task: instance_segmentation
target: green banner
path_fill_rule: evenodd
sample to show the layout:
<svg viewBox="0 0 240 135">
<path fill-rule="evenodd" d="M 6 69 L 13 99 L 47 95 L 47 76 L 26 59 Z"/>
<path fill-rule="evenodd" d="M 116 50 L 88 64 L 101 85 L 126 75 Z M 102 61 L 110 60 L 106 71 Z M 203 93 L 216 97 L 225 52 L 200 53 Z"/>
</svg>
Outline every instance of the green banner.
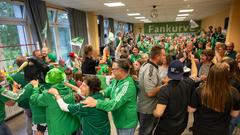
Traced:
<svg viewBox="0 0 240 135">
<path fill-rule="evenodd" d="M 200 28 L 201 21 L 196 21 L 196 23 L 200 26 L 196 28 L 192 28 L 189 26 L 195 26 L 196 24 L 190 24 L 190 21 L 183 21 L 179 22 L 168 22 L 152 23 L 145 23 L 144 26 L 144 34 L 155 34 L 172 33 L 188 33 L 197 32 Z"/>
</svg>

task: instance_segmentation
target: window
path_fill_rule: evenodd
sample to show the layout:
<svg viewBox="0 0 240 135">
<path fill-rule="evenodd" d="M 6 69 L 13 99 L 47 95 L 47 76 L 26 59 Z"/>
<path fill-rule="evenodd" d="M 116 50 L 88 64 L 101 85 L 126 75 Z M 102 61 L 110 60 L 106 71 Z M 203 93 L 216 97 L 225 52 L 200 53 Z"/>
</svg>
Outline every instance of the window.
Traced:
<svg viewBox="0 0 240 135">
<path fill-rule="evenodd" d="M 127 33 L 129 32 L 129 26 L 126 22 L 126 24 L 124 24 L 124 32 Z"/>
<path fill-rule="evenodd" d="M 50 24 L 50 31 L 52 36 L 52 51 L 57 54 L 58 58 L 63 58 L 61 59 L 67 60 L 68 58 L 68 54 L 71 50 L 70 40 L 71 40 L 70 30 L 70 26 L 68 18 L 67 12 L 60 10 L 49 8 L 47 10 L 49 22 Z"/>
<path fill-rule="evenodd" d="M 107 44 L 108 43 L 107 39 L 108 41 L 109 29 L 110 26 L 109 25 L 109 20 L 107 18 L 105 19 L 104 20 L 104 34 L 105 40 L 104 38 L 104 43 Z"/>
<path fill-rule="evenodd" d="M 17 56 L 26 56 L 31 55 L 31 52 L 35 49 L 36 45 L 30 44 L 28 43 L 32 43 L 32 41 L 30 35 L 30 30 L 28 26 L 29 26 L 26 20 L 25 9 L 23 3 L 15 2 L 1 1 L 0 4 L 0 56 L 0 60 L 1 62 L 0 69 L 4 69 L 9 72 L 10 68 L 10 67 L 14 66 L 14 68 L 18 68 L 13 64 Z"/>
<path fill-rule="evenodd" d="M 0 16 L 3 17 L 12 18 L 16 18 L 23 19 L 24 15 L 24 6 L 20 4 L 15 4 L 14 2 L 14 4 L 6 2 L 2 1 L 4 2 L 0 2 Z"/>
</svg>

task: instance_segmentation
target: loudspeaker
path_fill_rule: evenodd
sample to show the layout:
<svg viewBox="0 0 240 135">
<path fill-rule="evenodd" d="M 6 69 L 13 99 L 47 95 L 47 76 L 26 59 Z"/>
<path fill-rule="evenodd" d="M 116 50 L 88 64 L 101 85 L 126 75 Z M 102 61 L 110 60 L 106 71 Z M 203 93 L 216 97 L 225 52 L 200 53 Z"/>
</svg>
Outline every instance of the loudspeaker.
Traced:
<svg viewBox="0 0 240 135">
<path fill-rule="evenodd" d="M 224 29 L 226 30 L 228 27 L 229 21 L 229 17 L 226 17 L 224 21 Z"/>
</svg>

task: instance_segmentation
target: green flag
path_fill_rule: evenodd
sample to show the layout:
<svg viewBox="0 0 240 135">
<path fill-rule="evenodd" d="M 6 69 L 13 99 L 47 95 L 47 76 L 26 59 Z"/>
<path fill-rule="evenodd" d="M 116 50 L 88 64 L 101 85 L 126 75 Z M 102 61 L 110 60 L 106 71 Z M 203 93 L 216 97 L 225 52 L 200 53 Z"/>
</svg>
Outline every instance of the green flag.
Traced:
<svg viewBox="0 0 240 135">
<path fill-rule="evenodd" d="M 137 40 L 137 44 L 140 40 L 140 34 L 139 33 Z"/>
<path fill-rule="evenodd" d="M 71 40 L 71 45 L 73 45 L 81 47 L 84 41 L 84 39 L 80 37 L 77 37 Z"/>
</svg>

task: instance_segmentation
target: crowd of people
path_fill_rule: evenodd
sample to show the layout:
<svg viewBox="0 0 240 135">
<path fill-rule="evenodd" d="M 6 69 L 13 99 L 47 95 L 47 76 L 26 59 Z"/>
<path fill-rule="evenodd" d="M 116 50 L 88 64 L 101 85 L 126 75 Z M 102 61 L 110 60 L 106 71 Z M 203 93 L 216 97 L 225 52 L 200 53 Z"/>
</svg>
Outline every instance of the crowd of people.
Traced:
<svg viewBox="0 0 240 135">
<path fill-rule="evenodd" d="M 194 135 L 232 135 L 234 128 L 240 125 L 240 104 L 239 100 L 240 84 L 240 51 L 234 51 L 234 43 L 230 42 L 226 43 L 220 27 L 216 28 L 214 32 L 210 25 L 208 32 L 203 30 L 197 34 L 178 34 L 154 36 L 139 35 L 136 39 L 132 32 L 124 34 L 119 32 L 115 39 L 111 38 L 103 50 L 102 55 L 100 57 L 91 45 L 85 45 L 83 49 L 84 54 L 79 56 L 73 52 L 69 52 L 69 60 L 57 59 L 56 54 L 52 53 L 47 47 L 33 51 L 32 57 L 27 58 L 22 56 L 17 57 L 15 62 L 19 68 L 16 72 L 10 75 L 1 70 L 0 75 L 1 86 L 0 91 L 0 135 L 12 135 L 10 130 L 4 121 L 5 117 L 5 104 L 11 106 L 16 103 L 25 110 L 27 122 L 27 135 L 42 135 L 46 134 L 53 135 L 111 135 L 111 129 L 108 114 L 110 111 L 118 135 L 134 135 L 136 128 L 139 128 L 139 135 L 181 135 L 187 127 L 189 113 L 194 113 L 194 122 L 190 129 Z"/>
</svg>

